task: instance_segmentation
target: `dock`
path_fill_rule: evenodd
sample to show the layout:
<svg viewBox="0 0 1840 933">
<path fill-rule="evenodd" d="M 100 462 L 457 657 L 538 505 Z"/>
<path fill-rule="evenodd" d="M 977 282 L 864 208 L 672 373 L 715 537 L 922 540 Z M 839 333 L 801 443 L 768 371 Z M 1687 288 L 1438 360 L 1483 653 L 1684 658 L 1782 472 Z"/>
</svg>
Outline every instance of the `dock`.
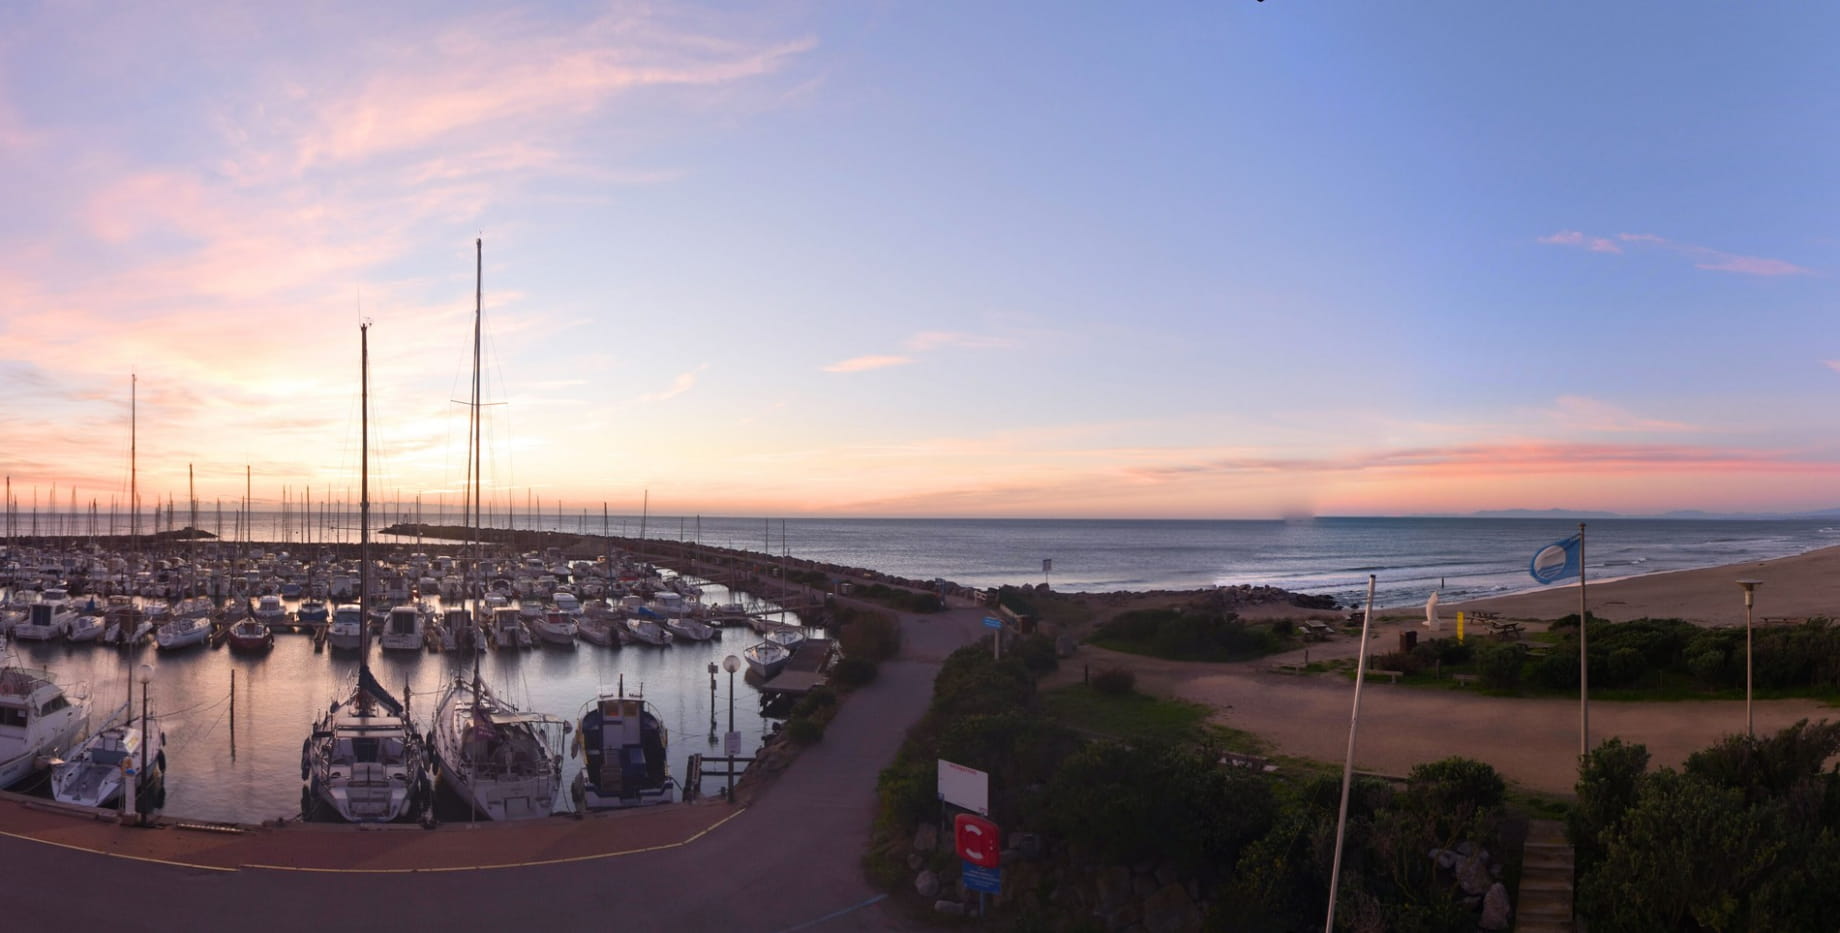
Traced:
<svg viewBox="0 0 1840 933">
<path fill-rule="evenodd" d="M 814 688 L 828 684 L 828 662 L 832 655 L 834 643 L 831 639 L 808 639 L 800 643 L 784 668 L 773 678 L 759 685 L 760 694 L 769 699 L 804 696 Z"/>
</svg>

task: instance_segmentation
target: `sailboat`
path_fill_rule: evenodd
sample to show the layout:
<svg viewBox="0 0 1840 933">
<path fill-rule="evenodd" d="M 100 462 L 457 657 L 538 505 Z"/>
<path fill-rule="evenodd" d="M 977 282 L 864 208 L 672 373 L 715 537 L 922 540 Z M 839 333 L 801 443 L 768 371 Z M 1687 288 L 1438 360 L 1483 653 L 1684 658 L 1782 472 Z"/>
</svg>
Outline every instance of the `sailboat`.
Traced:
<svg viewBox="0 0 1840 933">
<path fill-rule="evenodd" d="M 432 800 L 425 745 L 414 729 L 406 704 L 397 700 L 374 677 L 369 666 L 369 625 L 360 625 L 360 670 L 353 690 L 344 701 L 334 701 L 302 745 L 303 815 L 315 811 L 315 803 L 323 804 L 344 821 L 358 823 L 382 823 L 420 815 Z M 362 411 L 360 533 L 361 568 L 359 606 L 368 606 L 371 567 L 369 531 L 368 460 L 368 323 L 361 326 L 363 404 Z"/>
<path fill-rule="evenodd" d="M 120 801 L 130 767 L 135 768 L 137 790 L 135 807 L 143 813 L 158 809 L 163 795 L 162 785 L 166 762 L 164 751 L 165 736 L 154 717 L 143 708 L 140 718 L 133 717 L 130 700 L 113 712 L 103 726 L 82 743 L 64 762 L 54 765 L 52 775 L 52 794 L 58 802 L 100 808 L 108 807 Z"/>
<path fill-rule="evenodd" d="M 562 764 L 561 743 L 569 724 L 554 716 L 522 711 L 490 690 L 481 680 L 479 654 L 475 650 L 470 680 L 457 676 L 437 703 L 432 741 L 442 780 L 479 816 L 495 821 L 549 816 L 561 787 Z M 477 552 L 481 473 L 479 408 L 481 403 L 480 362 L 482 291 L 477 285 L 471 408 L 469 423 L 469 498 L 465 507 L 475 554 L 472 563 L 475 574 L 482 565 Z M 482 241 L 476 241 L 478 271 L 482 273 Z M 476 603 L 472 617 L 481 617 Z"/>
</svg>

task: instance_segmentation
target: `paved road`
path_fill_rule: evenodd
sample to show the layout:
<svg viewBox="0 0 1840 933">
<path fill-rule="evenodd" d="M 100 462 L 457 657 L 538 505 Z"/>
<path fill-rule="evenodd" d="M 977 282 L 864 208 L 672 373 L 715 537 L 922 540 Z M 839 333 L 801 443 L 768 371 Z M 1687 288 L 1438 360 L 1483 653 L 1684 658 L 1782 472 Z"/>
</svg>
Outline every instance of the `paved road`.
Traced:
<svg viewBox="0 0 1840 933">
<path fill-rule="evenodd" d="M 900 918 L 879 904 L 860 867 L 873 813 L 875 779 L 930 700 L 932 680 L 945 654 L 982 633 L 980 610 L 962 609 L 931 617 L 905 616 L 903 656 L 882 666 L 878 682 L 857 692 L 841 709 L 822 742 L 807 750 L 741 814 L 688 845 L 614 858 L 534 867 L 433 873 L 309 873 L 255 869 L 221 872 L 136 862 L 0 835 L 0 926 L 10 929 L 256 930 L 265 933 L 424 929 L 548 931 L 626 929 L 685 931 L 882 930 L 901 927 Z"/>
</svg>

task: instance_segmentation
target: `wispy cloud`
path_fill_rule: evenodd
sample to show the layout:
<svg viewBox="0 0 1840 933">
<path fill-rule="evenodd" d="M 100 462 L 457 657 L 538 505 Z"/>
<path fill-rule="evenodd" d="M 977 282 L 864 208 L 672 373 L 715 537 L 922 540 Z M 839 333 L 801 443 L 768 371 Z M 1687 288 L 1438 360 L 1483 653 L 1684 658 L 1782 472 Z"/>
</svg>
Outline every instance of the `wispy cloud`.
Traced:
<svg viewBox="0 0 1840 933">
<path fill-rule="evenodd" d="M 921 354 L 948 349 L 971 350 L 986 350 L 1010 348 L 1016 345 L 1016 341 L 1009 337 L 953 331 L 922 331 L 911 335 L 902 342 L 903 348 L 910 354 Z M 917 359 L 911 355 L 882 354 L 859 356 L 822 367 L 824 372 L 841 373 L 859 372 L 915 363 Z"/>
<path fill-rule="evenodd" d="M 704 363 L 692 370 L 681 373 L 676 376 L 669 388 L 659 392 L 642 395 L 641 400 L 647 402 L 656 402 L 665 401 L 682 395 L 691 390 L 696 384 L 701 374 L 709 368 L 709 364 Z"/>
<path fill-rule="evenodd" d="M 843 360 L 823 367 L 823 371 L 834 373 L 854 373 L 910 364 L 915 361 L 910 357 L 891 355 L 866 355 Z"/>
<path fill-rule="evenodd" d="M 905 342 L 905 348 L 915 352 L 925 352 L 939 349 L 952 348 L 972 350 L 1005 349 L 1016 345 L 1014 339 L 998 336 L 945 331 L 923 331 L 910 336 Z"/>
<path fill-rule="evenodd" d="M 1666 432 L 1689 432 L 1699 430 L 1694 425 L 1660 419 L 1641 417 L 1626 409 L 1604 401 L 1581 396 L 1561 396 L 1555 402 L 1554 407 L 1544 412 L 1548 420 L 1561 428 L 1601 433 Z"/>
<path fill-rule="evenodd" d="M 1762 277 L 1818 275 L 1816 271 L 1785 260 L 1735 254 L 1700 245 L 1676 241 L 1651 233 L 1619 233 L 1614 239 L 1590 235 L 1574 230 L 1564 230 L 1537 238 L 1538 243 L 1587 249 L 1594 252 L 1619 254 L 1625 251 L 1618 243 L 1666 250 L 1688 257 L 1698 269 Z"/>
<path fill-rule="evenodd" d="M 1822 360 L 1821 363 L 1827 367 L 1837 372 L 1840 372 L 1840 360 Z"/>
<path fill-rule="evenodd" d="M 1624 251 L 1610 239 L 1601 237 L 1589 237 L 1579 231 L 1567 230 L 1550 235 L 1538 238 L 1538 242 L 1551 245 L 1582 247 L 1594 252 L 1609 253 L 1620 253 Z"/>
</svg>

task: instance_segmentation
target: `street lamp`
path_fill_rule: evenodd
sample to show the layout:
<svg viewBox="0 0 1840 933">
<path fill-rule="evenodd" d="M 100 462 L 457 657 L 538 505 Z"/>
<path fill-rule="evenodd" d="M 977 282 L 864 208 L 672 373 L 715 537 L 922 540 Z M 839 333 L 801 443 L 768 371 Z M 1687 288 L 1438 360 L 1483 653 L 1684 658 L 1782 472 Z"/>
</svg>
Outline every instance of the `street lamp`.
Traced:
<svg viewBox="0 0 1840 933">
<path fill-rule="evenodd" d="M 725 657 L 722 663 L 723 668 L 729 675 L 728 741 L 732 742 L 734 734 L 734 676 L 741 666 L 741 660 L 732 654 Z M 728 782 L 727 793 L 729 801 L 733 803 L 733 793 L 735 758 L 735 749 L 725 746 L 728 759 Z"/>
<path fill-rule="evenodd" d="M 710 679 L 711 704 L 710 717 L 710 730 L 709 737 L 712 744 L 716 741 L 717 733 L 717 718 L 716 713 L 717 685 L 716 674 L 719 666 L 712 660 L 708 665 L 707 669 Z"/>
<path fill-rule="evenodd" d="M 1737 582 L 1744 594 L 1746 630 L 1746 706 L 1747 736 L 1754 739 L 1754 727 L 1752 689 L 1752 616 L 1755 588 L 1762 582 L 1754 579 L 1742 579 Z"/>
</svg>

